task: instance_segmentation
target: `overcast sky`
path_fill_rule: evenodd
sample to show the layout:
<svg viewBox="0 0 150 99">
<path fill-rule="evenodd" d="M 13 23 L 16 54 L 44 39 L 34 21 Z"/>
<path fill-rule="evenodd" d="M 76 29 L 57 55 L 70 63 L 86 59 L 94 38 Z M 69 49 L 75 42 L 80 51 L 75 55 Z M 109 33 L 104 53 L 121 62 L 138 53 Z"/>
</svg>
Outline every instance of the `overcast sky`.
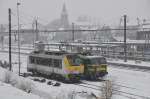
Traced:
<svg viewBox="0 0 150 99">
<path fill-rule="evenodd" d="M 63 3 L 65 2 L 69 17 L 70 22 L 74 22 L 77 18 L 78 16 L 83 15 L 87 15 L 92 17 L 100 21 L 101 24 L 107 23 L 105 24 L 119 24 L 119 18 L 125 14 L 127 14 L 129 18 L 129 21 L 136 22 L 136 18 L 139 17 L 140 19 L 147 18 L 145 19 L 150 19 L 150 0 L 0 0 L 0 24 L 3 23 L 7 23 L 8 15 L 8 8 L 10 7 L 15 14 L 16 12 L 16 2 L 19 1 L 21 2 L 20 9 L 20 13 L 22 17 L 22 19 L 25 22 L 30 21 L 28 20 L 32 18 L 29 16 L 37 16 L 47 22 L 47 23 L 51 21 L 60 17 L 60 14 L 62 10 Z M 15 20 L 15 17 L 12 19 Z M 24 15 L 24 19 L 23 17 Z"/>
</svg>

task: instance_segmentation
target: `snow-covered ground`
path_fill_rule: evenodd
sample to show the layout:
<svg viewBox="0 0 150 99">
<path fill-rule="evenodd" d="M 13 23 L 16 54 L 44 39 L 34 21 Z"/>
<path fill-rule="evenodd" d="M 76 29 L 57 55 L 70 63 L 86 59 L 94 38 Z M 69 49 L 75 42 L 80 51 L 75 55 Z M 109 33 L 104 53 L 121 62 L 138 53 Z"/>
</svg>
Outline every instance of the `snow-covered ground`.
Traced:
<svg viewBox="0 0 150 99">
<path fill-rule="evenodd" d="M 16 88 L 8 84 L 2 83 L 0 80 L 0 99 L 43 99 L 38 96 L 33 94 L 31 94 L 24 92 L 23 91 Z"/>
<path fill-rule="evenodd" d="M 10 84 L 8 84 L 4 83 L 6 79 L 5 78 L 7 72 L 8 74 L 7 70 L 3 69 L 0 67 L 0 99 L 42 99 L 40 96 L 36 95 L 35 95 L 31 93 L 24 92 L 24 91 L 19 89 L 15 87 Z M 14 76 L 16 78 L 14 78 L 17 82 L 18 77 L 17 79 L 17 75 L 16 77 L 14 73 L 13 77 L 11 74 L 12 80 Z M 19 82 L 18 83 L 19 85 Z"/>
<path fill-rule="evenodd" d="M 121 69 L 113 67 L 109 67 L 108 72 L 109 73 L 107 77 L 107 79 L 111 79 L 115 80 L 116 84 L 120 85 L 120 91 L 126 92 L 135 95 L 129 95 L 121 93 L 122 92 L 118 93 L 121 95 L 115 95 L 115 99 L 127 99 L 129 98 L 125 96 L 128 96 L 136 99 L 144 99 L 144 97 L 149 97 L 148 99 L 150 98 L 150 86 L 149 87 L 150 79 L 150 73 L 146 72 L 138 71 L 128 70 L 127 68 L 125 69 Z M 56 96 L 62 97 L 68 93 L 73 91 L 78 92 L 86 91 L 89 93 L 93 92 L 94 93 L 98 96 L 100 93 L 100 91 L 89 88 L 86 88 L 82 86 L 71 84 L 66 84 L 62 83 L 61 86 L 57 87 L 50 85 L 48 85 L 45 83 L 34 82 L 34 83 L 36 86 L 36 90 L 39 95 L 39 91 L 38 93 L 39 90 L 42 96 L 43 94 L 45 97 L 51 95 L 49 96 L 58 97 Z M 26 72 L 27 60 L 27 56 L 23 55 L 21 55 L 21 72 Z M 0 53 L 0 60 L 8 60 L 8 54 L 4 53 Z M 12 57 L 13 63 L 18 62 L 18 55 L 14 54 L 12 54 Z M 13 64 L 13 71 L 17 73 L 18 73 L 18 66 L 17 64 Z M 86 82 L 99 86 L 101 86 L 102 82 L 92 82 L 86 81 Z M 80 95 L 80 99 L 82 99 L 86 98 Z M 142 97 L 138 97 L 141 96 L 143 96 L 143 98 Z M 99 87 L 96 88 L 99 89 Z M 79 98 L 75 98 L 78 99 L 79 99 Z M 137 94 L 138 96 L 136 96 Z"/>
<path fill-rule="evenodd" d="M 120 87 L 120 90 L 122 90 L 126 92 L 141 96 L 149 97 L 150 99 L 150 88 L 149 83 L 150 85 L 150 73 L 140 71 L 136 71 L 124 69 L 114 68 L 109 68 L 109 75 L 111 79 L 114 78 L 119 85 L 120 83 L 120 85 L 129 87 L 130 88 Z M 135 99 L 143 99 L 139 97 L 138 97 Z"/>
</svg>

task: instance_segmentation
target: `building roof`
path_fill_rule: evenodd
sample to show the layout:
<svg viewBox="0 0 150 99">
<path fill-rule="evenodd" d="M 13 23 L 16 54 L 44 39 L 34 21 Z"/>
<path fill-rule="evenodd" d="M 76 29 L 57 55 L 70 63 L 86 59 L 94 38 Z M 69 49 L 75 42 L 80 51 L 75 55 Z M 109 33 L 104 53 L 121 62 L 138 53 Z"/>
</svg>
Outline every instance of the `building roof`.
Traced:
<svg viewBox="0 0 150 99">
<path fill-rule="evenodd" d="M 136 44 L 134 45 L 141 44 L 145 44 L 149 42 L 146 40 L 128 40 L 127 39 L 126 44 Z M 103 44 L 124 44 L 124 42 L 122 41 L 120 42 L 103 42 Z"/>
</svg>

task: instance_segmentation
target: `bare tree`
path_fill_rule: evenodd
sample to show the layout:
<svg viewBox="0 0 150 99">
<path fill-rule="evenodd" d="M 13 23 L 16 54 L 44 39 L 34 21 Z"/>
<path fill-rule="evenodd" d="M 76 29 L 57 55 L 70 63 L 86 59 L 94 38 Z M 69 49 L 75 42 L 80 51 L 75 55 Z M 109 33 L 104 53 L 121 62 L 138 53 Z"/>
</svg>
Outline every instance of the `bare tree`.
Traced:
<svg viewBox="0 0 150 99">
<path fill-rule="evenodd" d="M 100 90 L 101 90 L 101 93 L 100 97 L 102 98 L 99 99 L 112 99 L 113 97 L 113 95 L 117 94 L 119 92 L 119 88 L 120 87 L 116 86 L 115 81 L 108 80 L 106 81 L 105 81 Z"/>
<path fill-rule="evenodd" d="M 67 96 L 67 99 L 75 99 L 75 91 L 70 91 Z"/>
</svg>

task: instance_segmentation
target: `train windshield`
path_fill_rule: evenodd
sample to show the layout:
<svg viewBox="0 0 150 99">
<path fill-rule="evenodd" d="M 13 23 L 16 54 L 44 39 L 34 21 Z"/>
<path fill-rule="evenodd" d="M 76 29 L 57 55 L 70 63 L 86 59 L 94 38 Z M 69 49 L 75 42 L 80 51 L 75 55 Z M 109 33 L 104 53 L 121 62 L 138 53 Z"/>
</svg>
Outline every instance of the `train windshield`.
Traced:
<svg viewBox="0 0 150 99">
<path fill-rule="evenodd" d="M 88 59 L 87 62 L 89 64 L 106 64 L 107 63 L 105 58 L 90 58 L 92 59 Z"/>
<path fill-rule="evenodd" d="M 67 58 L 70 64 L 74 66 L 79 66 L 81 64 L 81 60 L 79 56 L 75 55 L 67 55 Z"/>
</svg>

